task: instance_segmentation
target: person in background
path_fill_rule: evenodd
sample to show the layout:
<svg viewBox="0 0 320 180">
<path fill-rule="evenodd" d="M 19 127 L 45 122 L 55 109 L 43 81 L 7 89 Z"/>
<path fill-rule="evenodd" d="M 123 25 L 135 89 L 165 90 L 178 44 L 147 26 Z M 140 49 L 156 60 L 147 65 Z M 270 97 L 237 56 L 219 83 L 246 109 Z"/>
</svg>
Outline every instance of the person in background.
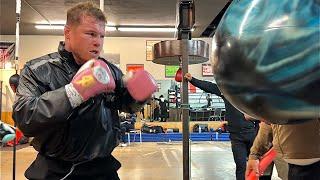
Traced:
<svg viewBox="0 0 320 180">
<path fill-rule="evenodd" d="M 160 111 L 160 122 L 166 122 L 169 116 L 168 110 L 169 112 L 168 106 L 168 102 L 164 97 L 163 95 L 160 95 L 159 98 L 154 98 L 159 101 Z"/>
<path fill-rule="evenodd" d="M 212 99 L 209 93 L 206 95 L 207 104 L 206 106 L 207 108 L 211 107 L 212 101 Z"/>
<path fill-rule="evenodd" d="M 130 130 L 134 130 L 135 129 L 136 115 L 135 113 L 122 113 L 124 112 L 120 113 L 120 121 L 121 137 L 120 141 L 121 139 L 120 145 L 123 147 L 127 146 L 126 141 L 125 143 L 125 138 L 126 132 L 130 132 Z"/>
<path fill-rule="evenodd" d="M 247 173 L 252 170 L 259 174 L 259 169 L 257 168 L 259 164 L 258 160 L 270 147 L 271 142 L 279 157 L 285 161 L 288 165 L 288 170 L 284 167 L 280 168 L 281 174 L 281 178 L 291 180 L 318 180 L 320 176 L 320 119 L 316 119 L 297 124 L 279 125 L 273 124 L 269 125 L 265 123 L 261 123 L 259 133 L 255 140 L 250 153 L 247 169 Z M 283 173 L 287 173 L 287 175 L 283 175 Z M 276 162 L 275 161 L 277 167 L 277 160 Z"/>
<path fill-rule="evenodd" d="M 142 120 L 146 119 L 145 118 L 144 110 L 145 111 L 144 107 L 143 106 L 140 111 L 140 113 L 142 116 Z"/>
<path fill-rule="evenodd" d="M 271 126 L 267 124 L 262 121 L 260 124 L 258 133 L 250 150 L 250 152 L 249 159 L 247 163 L 246 174 L 248 175 L 251 170 L 254 170 L 258 175 L 259 173 L 258 169 L 259 163 L 259 161 L 264 154 L 269 150 L 270 150 L 273 145 L 272 144 L 273 135 L 272 134 Z M 263 180 L 271 179 L 273 167 L 274 163 L 275 164 L 277 172 L 278 172 L 278 177 L 282 179 L 283 180 L 287 180 L 288 178 L 288 163 L 286 163 L 277 153 L 277 156 L 273 163 L 271 163 L 264 173 L 264 174 L 258 179 Z M 251 116 L 245 114 L 245 118 L 248 120 L 253 119 Z M 268 174 L 271 176 L 266 176 L 266 174 Z"/>
<path fill-rule="evenodd" d="M 160 107 L 159 102 L 154 98 L 156 97 L 153 97 L 150 103 L 152 111 L 152 116 L 151 114 L 150 122 L 157 121 L 159 121 L 160 117 Z"/>
<path fill-rule="evenodd" d="M 126 122 L 125 124 L 126 120 L 126 113 L 122 112 L 120 114 L 119 112 L 120 126 L 121 134 L 120 141 L 120 145 L 121 147 L 125 147 L 127 146 L 126 141 L 125 134 L 127 131 Z"/>
<path fill-rule="evenodd" d="M 247 158 L 249 156 L 250 150 L 256 135 L 255 121 L 249 121 L 245 119 L 244 114 L 237 110 L 223 95 L 220 91 L 217 85 L 211 82 L 205 81 L 200 80 L 193 77 L 190 73 L 186 73 L 184 77 L 193 85 L 208 93 L 214 94 L 220 97 L 224 100 L 226 112 L 225 115 L 225 119 L 228 123 L 227 128 L 230 134 L 231 146 L 236 167 L 236 180 L 245 180 L 245 174 Z"/>
<path fill-rule="evenodd" d="M 125 77 L 119 68 L 105 59 L 99 57 L 103 47 L 105 34 L 106 18 L 103 12 L 91 2 L 83 2 L 67 10 L 67 20 L 64 29 L 65 42 L 60 42 L 57 52 L 51 53 L 27 62 L 20 75 L 20 80 L 16 95 L 16 100 L 13 106 L 13 117 L 20 130 L 28 137 L 34 137 L 31 144 L 38 153 L 36 158 L 26 171 L 25 175 L 27 179 L 38 180 L 74 179 L 115 180 L 119 179 L 117 171 L 121 166 L 120 162 L 112 156 L 112 152 L 119 143 L 120 133 L 120 124 L 118 111 L 132 113 L 138 111 L 152 95 L 156 88 L 155 80 L 144 70 Z M 143 85 L 144 92 L 140 91 Z M 139 79 L 145 79 L 142 83 Z"/>
</svg>

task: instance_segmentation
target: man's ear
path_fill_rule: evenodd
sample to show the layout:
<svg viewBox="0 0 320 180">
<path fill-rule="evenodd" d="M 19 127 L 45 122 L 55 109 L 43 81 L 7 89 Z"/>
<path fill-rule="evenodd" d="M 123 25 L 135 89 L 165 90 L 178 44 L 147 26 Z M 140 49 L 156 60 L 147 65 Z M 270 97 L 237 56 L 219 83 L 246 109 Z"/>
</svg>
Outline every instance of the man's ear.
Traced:
<svg viewBox="0 0 320 180">
<path fill-rule="evenodd" d="M 70 39 L 70 35 L 71 29 L 69 25 L 65 25 L 64 30 L 64 35 L 66 40 L 69 39 Z"/>
</svg>

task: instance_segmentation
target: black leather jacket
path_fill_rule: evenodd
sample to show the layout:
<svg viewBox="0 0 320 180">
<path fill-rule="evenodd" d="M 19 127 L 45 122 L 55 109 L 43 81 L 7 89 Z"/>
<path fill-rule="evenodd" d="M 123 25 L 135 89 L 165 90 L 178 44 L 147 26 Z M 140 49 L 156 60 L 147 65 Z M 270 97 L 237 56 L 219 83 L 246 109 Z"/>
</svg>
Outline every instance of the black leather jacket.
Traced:
<svg viewBox="0 0 320 180">
<path fill-rule="evenodd" d="M 56 159 L 64 161 L 78 162 L 101 158 L 109 157 L 114 148 L 118 145 L 120 133 L 119 124 L 118 110 L 126 112 L 134 112 L 139 111 L 143 104 L 133 100 L 124 86 L 121 79 L 123 75 L 121 71 L 114 65 L 106 61 L 111 70 L 116 83 L 116 88 L 114 93 L 104 93 L 90 99 L 74 109 L 71 106 L 66 94 L 64 86 L 70 82 L 80 66 L 76 64 L 72 54 L 64 49 L 63 43 L 60 43 L 58 52 L 52 53 L 36 59 L 27 62 L 21 74 L 20 83 L 17 90 L 17 98 L 13 106 L 13 118 L 25 136 L 34 137 L 32 144 L 39 154 L 45 157 Z"/>
</svg>

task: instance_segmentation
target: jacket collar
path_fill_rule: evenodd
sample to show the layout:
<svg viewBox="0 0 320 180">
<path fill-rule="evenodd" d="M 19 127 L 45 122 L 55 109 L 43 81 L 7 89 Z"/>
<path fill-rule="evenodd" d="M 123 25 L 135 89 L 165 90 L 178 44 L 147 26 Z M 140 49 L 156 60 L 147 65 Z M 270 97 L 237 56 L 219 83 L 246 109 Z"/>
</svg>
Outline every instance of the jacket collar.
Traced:
<svg viewBox="0 0 320 180">
<path fill-rule="evenodd" d="M 65 43 L 62 41 L 59 42 L 58 51 L 59 53 L 64 60 L 70 60 L 75 61 L 74 57 L 73 56 L 72 52 L 67 51 L 65 48 Z"/>
<path fill-rule="evenodd" d="M 65 44 L 62 40 L 59 44 L 58 49 L 58 53 L 59 53 L 64 64 L 68 66 L 66 67 L 69 73 L 70 74 L 74 74 L 74 71 L 77 71 L 81 66 L 77 64 L 73 56 L 72 52 L 67 51 L 65 48 Z"/>
<path fill-rule="evenodd" d="M 58 51 L 63 60 L 69 64 L 69 65 L 77 67 L 79 67 L 81 66 L 77 64 L 73 56 L 72 52 L 67 51 L 65 48 L 65 44 L 62 40 L 60 43 L 59 41 Z"/>
</svg>

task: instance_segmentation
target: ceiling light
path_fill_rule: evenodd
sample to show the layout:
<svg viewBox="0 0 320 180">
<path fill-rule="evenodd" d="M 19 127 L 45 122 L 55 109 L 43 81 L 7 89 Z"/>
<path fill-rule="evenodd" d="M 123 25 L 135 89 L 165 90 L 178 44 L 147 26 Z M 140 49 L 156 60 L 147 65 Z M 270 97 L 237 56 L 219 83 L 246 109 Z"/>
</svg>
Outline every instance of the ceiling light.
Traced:
<svg viewBox="0 0 320 180">
<path fill-rule="evenodd" d="M 106 31 L 116 31 L 118 29 L 116 27 L 112 26 L 106 26 Z"/>
<path fill-rule="evenodd" d="M 122 26 L 106 25 L 106 31 L 111 32 L 109 31 L 114 31 L 118 30 L 124 32 L 175 32 L 178 30 L 174 27 L 172 27 L 168 26 L 164 27 L 154 26 L 156 27 L 148 26 Z M 63 24 L 37 24 L 36 23 L 35 28 L 43 30 L 63 30 L 65 25 Z M 194 27 L 193 29 L 190 31 L 194 31 Z"/>
<path fill-rule="evenodd" d="M 63 24 L 38 24 L 39 25 L 35 25 L 36 30 L 37 29 L 52 30 L 63 30 L 65 25 Z M 106 26 L 106 31 L 115 31 L 117 30 L 116 27 L 112 26 Z"/>
<path fill-rule="evenodd" d="M 40 29 L 55 30 L 63 30 L 64 29 L 64 25 L 51 25 L 47 24 L 49 25 L 35 25 L 35 28 Z"/>
<path fill-rule="evenodd" d="M 176 28 L 160 27 L 118 27 L 119 32 L 120 31 L 129 32 L 175 32 L 176 30 Z"/>
</svg>

